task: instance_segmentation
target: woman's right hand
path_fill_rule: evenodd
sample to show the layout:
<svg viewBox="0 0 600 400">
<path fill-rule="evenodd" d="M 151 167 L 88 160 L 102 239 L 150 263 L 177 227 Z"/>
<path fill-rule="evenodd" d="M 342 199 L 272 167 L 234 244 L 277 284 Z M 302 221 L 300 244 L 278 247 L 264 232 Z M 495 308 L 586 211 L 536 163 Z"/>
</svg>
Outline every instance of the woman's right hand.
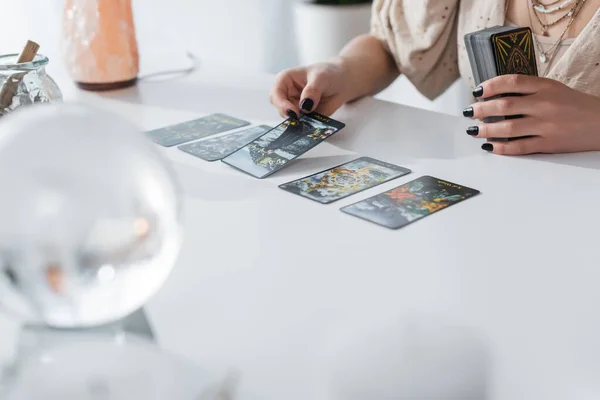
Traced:
<svg viewBox="0 0 600 400">
<path fill-rule="evenodd" d="M 300 111 L 307 113 L 313 111 L 329 116 L 349 100 L 344 92 L 344 73 L 341 63 L 334 62 L 316 64 L 305 67 L 298 67 L 285 70 L 278 74 L 274 85 L 269 96 L 271 102 L 279 111 L 282 118 L 298 118 Z"/>
</svg>

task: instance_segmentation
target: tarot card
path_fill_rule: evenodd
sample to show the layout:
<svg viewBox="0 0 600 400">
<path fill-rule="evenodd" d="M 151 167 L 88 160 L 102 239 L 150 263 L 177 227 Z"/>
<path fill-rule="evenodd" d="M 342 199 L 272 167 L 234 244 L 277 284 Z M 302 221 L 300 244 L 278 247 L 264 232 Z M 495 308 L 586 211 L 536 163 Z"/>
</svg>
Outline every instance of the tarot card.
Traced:
<svg viewBox="0 0 600 400">
<path fill-rule="evenodd" d="M 398 229 L 438 211 L 477 195 L 479 191 L 429 176 L 424 176 L 391 190 L 341 209 L 344 212 L 391 229 Z"/>
<path fill-rule="evenodd" d="M 338 166 L 279 186 L 280 188 L 323 204 L 328 204 L 341 199 L 384 183 L 410 173 L 409 169 L 404 168 L 367 157 L 363 157 Z"/>
<path fill-rule="evenodd" d="M 519 74 L 537 76 L 538 72 L 534 48 L 533 35 L 531 29 L 527 27 L 523 28 L 496 26 L 465 35 L 464 39 L 476 84 L 479 85 L 483 82 L 500 75 L 509 74 Z"/>
<path fill-rule="evenodd" d="M 532 32 L 530 28 L 527 27 L 523 28 L 517 28 L 507 31 L 506 30 L 495 32 L 491 35 L 492 47 L 494 56 L 496 75 L 514 74 L 519 74 L 537 76 L 538 72 Z"/>
<path fill-rule="evenodd" d="M 222 160 L 224 163 L 258 178 L 264 178 L 281 169 L 289 163 L 342 129 L 345 125 L 328 117 L 313 112 L 302 116 L 297 120 L 289 119 L 257 139 Z"/>
<path fill-rule="evenodd" d="M 495 26 L 465 35 L 464 39 L 472 69 L 476 85 L 500 75 L 509 74 L 519 74 L 537 76 L 538 72 L 532 31 L 529 27 L 522 28 Z M 510 119 L 521 118 L 521 115 L 501 116 L 491 116 L 484 119 L 484 123 L 491 123 Z M 504 93 L 490 98 L 478 99 L 482 101 L 492 100 L 499 97 L 520 96 L 520 94 L 510 93 Z M 513 138 L 491 138 L 490 141 L 499 141 L 503 142 L 527 138 L 532 136 Z"/>
<path fill-rule="evenodd" d="M 477 48 L 474 44 L 474 39 L 475 33 L 469 33 L 464 36 L 465 47 L 470 63 L 474 79 L 477 85 L 478 85 L 482 82 L 481 77 L 481 72 L 482 68 L 480 64 L 481 58 L 477 52 Z"/>
<path fill-rule="evenodd" d="M 242 127 L 251 123 L 223 114 L 213 114 L 208 116 L 197 119 L 165 127 L 147 132 L 148 137 L 156 143 L 165 147 L 170 147 L 184 143 Z"/>
<path fill-rule="evenodd" d="M 215 161 L 223 158 L 251 142 L 273 128 L 263 125 L 249 128 L 239 131 L 229 133 L 216 137 L 192 143 L 182 145 L 178 147 L 181 150 L 195 156 L 207 161 Z"/>
</svg>

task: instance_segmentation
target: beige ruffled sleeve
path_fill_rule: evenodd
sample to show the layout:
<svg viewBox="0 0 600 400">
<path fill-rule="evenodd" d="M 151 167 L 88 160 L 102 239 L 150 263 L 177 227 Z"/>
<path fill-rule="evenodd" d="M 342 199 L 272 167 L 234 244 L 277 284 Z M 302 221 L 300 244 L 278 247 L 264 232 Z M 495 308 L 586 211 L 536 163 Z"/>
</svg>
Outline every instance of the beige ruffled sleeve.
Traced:
<svg viewBox="0 0 600 400">
<path fill-rule="evenodd" d="M 457 56 L 457 23 L 459 0 L 375 0 L 373 5 L 372 24 L 372 34 L 381 40 L 393 56 L 400 70 L 416 87 L 426 97 L 433 99 L 445 91 L 459 76 Z"/>
</svg>

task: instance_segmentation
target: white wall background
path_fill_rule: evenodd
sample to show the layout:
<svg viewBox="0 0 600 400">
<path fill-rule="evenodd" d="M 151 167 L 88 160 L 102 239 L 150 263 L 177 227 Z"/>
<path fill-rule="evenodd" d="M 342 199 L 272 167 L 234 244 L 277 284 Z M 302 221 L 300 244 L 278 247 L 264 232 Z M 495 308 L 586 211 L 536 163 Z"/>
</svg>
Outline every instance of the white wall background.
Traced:
<svg viewBox="0 0 600 400">
<path fill-rule="evenodd" d="M 200 59 L 201 63 L 253 72 L 275 72 L 298 63 L 295 45 L 295 31 L 292 15 L 292 0 L 133 0 L 140 50 L 142 58 L 142 71 L 156 68 L 157 63 L 165 67 L 181 67 L 186 65 L 185 52 L 190 51 Z M 0 28 L 0 53 L 17 53 L 27 38 L 32 38 L 42 45 L 41 51 L 51 58 L 50 74 L 58 74 L 60 67 L 60 22 L 62 11 L 62 0 L 0 0 L 3 18 Z M 468 100 L 465 89 L 460 82 L 434 102 L 430 102 L 418 93 L 406 80 L 402 78 L 379 96 L 386 99 L 410 105 L 458 115 Z"/>
</svg>

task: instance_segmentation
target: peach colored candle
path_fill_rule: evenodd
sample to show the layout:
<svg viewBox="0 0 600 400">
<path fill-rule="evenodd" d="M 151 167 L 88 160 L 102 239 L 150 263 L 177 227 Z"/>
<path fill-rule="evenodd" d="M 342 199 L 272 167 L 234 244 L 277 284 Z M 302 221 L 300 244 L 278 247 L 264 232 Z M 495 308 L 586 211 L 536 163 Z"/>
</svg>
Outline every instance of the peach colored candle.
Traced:
<svg viewBox="0 0 600 400">
<path fill-rule="evenodd" d="M 129 86 L 135 83 L 139 70 L 139 59 L 131 4 L 131 0 L 65 0 L 63 23 L 63 57 L 68 71 L 73 80 L 83 89 L 92 90 L 109 90 Z"/>
</svg>

